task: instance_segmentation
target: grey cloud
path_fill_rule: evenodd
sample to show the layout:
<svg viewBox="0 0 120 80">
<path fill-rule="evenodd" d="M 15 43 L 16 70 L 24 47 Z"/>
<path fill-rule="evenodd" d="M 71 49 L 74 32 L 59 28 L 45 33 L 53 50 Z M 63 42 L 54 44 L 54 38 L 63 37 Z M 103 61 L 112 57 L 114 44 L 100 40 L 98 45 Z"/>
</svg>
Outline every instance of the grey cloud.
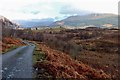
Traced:
<svg viewBox="0 0 120 80">
<path fill-rule="evenodd" d="M 60 11 L 60 14 L 71 15 L 84 15 L 90 13 L 89 11 L 82 10 L 74 8 L 73 6 L 67 5 L 65 6 L 63 6 Z"/>
<path fill-rule="evenodd" d="M 27 8 L 29 7 L 23 7 L 25 8 L 20 11 L 26 14 L 31 14 L 35 15 L 40 13 L 42 12 L 38 9 L 36 9 L 31 7 Z"/>
<path fill-rule="evenodd" d="M 40 13 L 40 11 L 36 10 L 25 10 L 21 12 L 26 13 L 34 14 L 35 15 Z"/>
<path fill-rule="evenodd" d="M 35 14 L 39 14 L 41 12 L 39 11 L 32 11 L 29 13 Z"/>
</svg>

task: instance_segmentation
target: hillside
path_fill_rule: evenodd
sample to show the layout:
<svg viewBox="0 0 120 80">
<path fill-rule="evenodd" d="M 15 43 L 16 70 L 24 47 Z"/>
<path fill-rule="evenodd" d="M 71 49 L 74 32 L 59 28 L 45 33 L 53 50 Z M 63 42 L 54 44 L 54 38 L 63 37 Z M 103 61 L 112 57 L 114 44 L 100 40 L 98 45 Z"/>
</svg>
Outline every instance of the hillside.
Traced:
<svg viewBox="0 0 120 80">
<path fill-rule="evenodd" d="M 54 22 L 52 25 L 53 26 L 58 26 L 56 25 L 65 26 L 91 26 L 89 25 L 100 27 L 110 27 L 108 26 L 113 27 L 117 27 L 118 23 L 117 20 L 118 22 L 117 17 L 117 15 L 111 14 L 88 14 L 90 15 L 78 16 L 80 15 L 75 16 L 71 16 L 63 20 Z"/>
<path fill-rule="evenodd" d="M 15 28 L 18 28 L 19 26 L 19 25 L 11 21 L 5 17 L 0 15 L 0 27 L 4 28 L 2 27 L 7 28 L 13 28 L 11 29 Z"/>
<path fill-rule="evenodd" d="M 36 59 L 37 64 L 35 65 L 35 69 L 37 69 L 37 78 L 46 77 L 46 75 L 51 77 L 52 76 L 55 78 L 85 78 L 85 80 L 108 80 L 110 79 L 99 79 L 99 78 L 103 77 L 103 78 L 107 76 L 102 76 L 104 73 L 110 76 L 111 77 L 110 80 L 116 80 L 118 79 L 120 74 L 119 71 L 120 67 L 118 64 L 118 60 L 119 52 L 118 47 L 120 44 L 117 42 L 119 41 L 118 34 L 119 29 L 110 29 L 92 28 L 88 28 L 84 29 L 66 29 L 58 32 L 52 31 L 54 32 L 48 32 L 48 31 L 40 33 L 39 31 L 39 36 L 41 36 L 40 40 L 38 42 L 38 46 L 35 51 L 34 56 L 37 56 Z M 46 71 L 51 75 L 46 74 L 46 72 L 43 76 L 42 72 L 45 71 Z M 86 63 L 89 67 L 85 67 Z M 100 74 L 98 73 L 99 71 L 100 69 Z M 94 79 L 94 78 L 98 78 L 98 79 Z M 43 58 L 43 62 L 42 60 Z M 80 64 L 79 62 L 80 60 Z"/>
<path fill-rule="evenodd" d="M 69 17 L 60 21 L 56 21 L 55 23 L 53 18 L 38 19 L 26 20 L 12 20 L 14 21 L 20 24 L 22 25 L 20 26 L 27 27 L 41 27 L 46 26 L 53 27 L 60 26 L 75 27 L 85 27 L 83 26 L 88 27 L 92 27 L 94 26 L 99 27 L 110 28 L 117 27 L 118 25 L 118 16 L 114 14 L 104 14 L 95 13 L 86 15 L 79 16 L 81 15 L 71 16 Z"/>
<path fill-rule="evenodd" d="M 6 52 L 16 48 L 20 46 L 24 45 L 24 43 L 22 43 L 19 39 L 12 37 L 15 36 L 15 29 L 19 28 L 19 25 L 11 21 L 3 16 L 0 16 L 0 28 L 1 30 L 0 34 L 1 32 L 0 41 L 0 55 L 2 52 L 2 54 Z"/>
<path fill-rule="evenodd" d="M 34 66 L 36 68 L 38 68 L 37 74 L 37 78 L 46 77 L 47 77 L 44 72 L 44 76 L 43 73 L 42 73 L 45 69 L 49 74 L 49 76 L 52 75 L 52 77 L 57 78 L 68 78 L 87 80 L 105 79 L 107 78 L 108 80 L 112 77 L 104 72 L 105 71 L 100 70 L 96 70 L 85 64 L 80 61 L 75 60 L 73 59 L 68 55 L 60 51 L 52 49 L 48 46 L 41 43 L 38 44 L 41 51 L 43 51 L 43 53 L 38 52 L 40 53 L 36 54 L 38 55 L 42 54 L 45 55 L 45 59 L 43 60 L 38 59 L 38 60 Z M 41 71 L 42 68 L 42 72 Z"/>
</svg>

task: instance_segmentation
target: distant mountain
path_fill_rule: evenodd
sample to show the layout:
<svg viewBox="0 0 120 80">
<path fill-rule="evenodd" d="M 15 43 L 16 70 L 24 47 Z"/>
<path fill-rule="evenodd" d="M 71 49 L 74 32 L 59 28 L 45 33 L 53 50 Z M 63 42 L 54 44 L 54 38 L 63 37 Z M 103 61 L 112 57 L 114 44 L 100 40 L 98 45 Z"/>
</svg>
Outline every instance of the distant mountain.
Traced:
<svg viewBox="0 0 120 80">
<path fill-rule="evenodd" d="M 117 27 L 118 25 L 118 16 L 114 14 L 98 14 L 94 13 L 96 14 L 91 14 L 82 16 L 76 15 L 78 16 L 71 16 L 63 20 L 54 22 L 54 23 L 50 25 L 52 26 L 72 26 L 77 27 L 80 26 L 78 27 L 82 26 L 80 27 L 85 26 L 90 26 L 90 28 L 92 24 L 92 26 L 101 27 Z"/>
<path fill-rule="evenodd" d="M 48 26 L 54 22 L 54 19 L 50 18 L 45 18 L 47 19 L 39 19 L 25 20 L 13 20 L 16 22 L 20 24 L 21 24 L 22 27 L 31 27 L 44 26 Z"/>
<path fill-rule="evenodd" d="M 110 28 L 117 27 L 118 25 L 118 15 L 112 14 L 106 14 L 92 13 L 94 14 L 82 15 L 71 16 L 67 18 L 60 21 L 56 21 L 55 23 L 53 18 L 40 19 L 24 20 L 13 20 L 16 22 L 20 24 L 21 24 L 22 27 L 43 27 L 47 26 L 51 27 L 62 26 L 66 26 L 71 28 L 72 26 L 72 28 L 75 27 L 73 28 L 80 27 L 97 27 Z"/>
</svg>

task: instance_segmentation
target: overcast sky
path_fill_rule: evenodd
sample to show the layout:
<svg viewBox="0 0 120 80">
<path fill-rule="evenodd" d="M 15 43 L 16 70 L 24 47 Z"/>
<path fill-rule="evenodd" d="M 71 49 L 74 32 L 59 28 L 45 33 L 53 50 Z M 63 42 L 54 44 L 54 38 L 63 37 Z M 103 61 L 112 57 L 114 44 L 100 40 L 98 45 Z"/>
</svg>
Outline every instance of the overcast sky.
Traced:
<svg viewBox="0 0 120 80">
<path fill-rule="evenodd" d="M 68 16 L 73 15 L 81 15 L 94 12 L 99 13 L 110 13 L 117 14 L 118 12 L 118 4 L 119 0 L 0 0 L 0 15 L 4 16 L 11 20 L 20 19 L 26 20 L 31 19 L 35 19 L 50 18 L 61 19 Z"/>
</svg>

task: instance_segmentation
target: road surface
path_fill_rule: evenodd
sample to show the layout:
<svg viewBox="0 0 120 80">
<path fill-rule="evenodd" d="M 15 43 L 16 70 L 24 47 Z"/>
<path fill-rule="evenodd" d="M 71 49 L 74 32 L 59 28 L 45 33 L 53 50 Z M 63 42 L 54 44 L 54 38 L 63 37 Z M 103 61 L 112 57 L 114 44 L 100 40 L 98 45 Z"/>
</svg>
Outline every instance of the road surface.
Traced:
<svg viewBox="0 0 120 80">
<path fill-rule="evenodd" d="M 30 78 L 34 77 L 31 75 L 33 75 L 32 73 L 33 69 L 32 64 L 33 60 L 32 62 L 32 57 L 33 51 L 35 47 L 35 45 L 31 43 L 29 43 L 25 41 L 24 42 L 28 45 L 20 47 L 12 51 L 8 52 L 3 55 L 2 56 L 2 68 L 1 73 L 2 71 L 2 77 L 5 78 Z"/>
</svg>

